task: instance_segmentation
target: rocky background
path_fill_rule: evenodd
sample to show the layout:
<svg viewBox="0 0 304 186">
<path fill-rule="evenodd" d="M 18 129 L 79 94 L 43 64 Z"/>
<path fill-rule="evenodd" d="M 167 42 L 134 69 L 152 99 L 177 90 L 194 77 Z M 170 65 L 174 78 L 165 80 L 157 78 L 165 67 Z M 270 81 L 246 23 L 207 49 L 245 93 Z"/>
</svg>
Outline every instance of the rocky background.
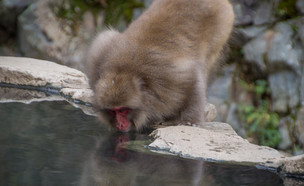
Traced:
<svg viewBox="0 0 304 186">
<path fill-rule="evenodd" d="M 252 142 L 273 147 L 295 155 L 304 153 L 304 0 L 232 0 L 236 16 L 234 32 L 229 44 L 230 50 L 227 54 L 227 59 L 225 63 L 218 66 L 216 74 L 211 78 L 208 93 L 208 100 L 216 105 L 219 114 L 217 120 L 229 123 L 242 136 Z M 52 61 L 85 71 L 83 59 L 88 44 L 95 35 L 110 25 L 120 30 L 124 30 L 130 21 L 137 18 L 145 8 L 149 6 L 152 0 L 0 0 L 0 56 L 25 56 Z"/>
</svg>

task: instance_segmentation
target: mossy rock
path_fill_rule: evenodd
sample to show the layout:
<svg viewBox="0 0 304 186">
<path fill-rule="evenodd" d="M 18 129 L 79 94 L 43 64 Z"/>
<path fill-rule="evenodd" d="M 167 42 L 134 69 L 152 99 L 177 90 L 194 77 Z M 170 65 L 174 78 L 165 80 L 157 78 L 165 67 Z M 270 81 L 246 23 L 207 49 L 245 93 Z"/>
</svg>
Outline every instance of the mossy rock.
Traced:
<svg viewBox="0 0 304 186">
<path fill-rule="evenodd" d="M 100 3 L 100 1 L 96 0 L 69 0 L 67 1 L 59 1 L 51 3 L 51 7 L 56 16 L 63 19 L 67 20 L 71 27 L 75 29 L 77 23 L 82 20 L 83 14 L 88 11 L 92 12 L 95 17 L 97 17 L 99 12 L 102 10 L 104 11 L 105 19 L 104 21 L 106 25 L 117 26 L 120 20 L 124 20 L 127 24 L 128 23 L 132 22 L 134 9 L 139 8 L 144 8 L 144 4 L 137 0 L 105 0 L 104 3 Z"/>
<path fill-rule="evenodd" d="M 298 16 L 298 13 L 295 6 L 297 0 L 281 0 L 279 4 L 278 5 L 276 12 L 276 15 L 281 18 L 284 19 L 288 19 L 293 18 Z"/>
</svg>

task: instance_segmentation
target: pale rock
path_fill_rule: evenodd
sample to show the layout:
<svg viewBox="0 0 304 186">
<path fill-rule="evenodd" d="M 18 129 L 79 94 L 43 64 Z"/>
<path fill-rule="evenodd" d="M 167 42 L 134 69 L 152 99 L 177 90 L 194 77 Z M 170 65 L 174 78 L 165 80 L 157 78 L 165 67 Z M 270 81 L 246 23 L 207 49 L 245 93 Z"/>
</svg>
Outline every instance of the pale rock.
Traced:
<svg viewBox="0 0 304 186">
<path fill-rule="evenodd" d="M 296 26 L 297 30 L 297 34 L 300 39 L 302 46 L 304 46 L 304 17 L 300 17 L 302 18 L 297 19 Z M 304 57 L 304 55 L 302 58 L 303 61 Z"/>
<path fill-rule="evenodd" d="M 294 108 L 299 104 L 300 100 L 300 92 L 299 88 L 300 84 L 300 79 L 294 72 L 288 71 L 280 71 L 282 72 L 273 73 L 269 75 L 268 81 L 270 86 L 272 98 L 272 108 L 274 111 L 283 112 L 287 112 L 288 108 Z"/>
<path fill-rule="evenodd" d="M 232 3 L 235 14 L 235 21 L 234 23 L 236 26 L 245 25 L 251 24 L 253 21 L 253 15 L 254 11 L 250 8 L 247 8 L 249 7 L 245 5 L 243 1 L 236 0 L 232 0 L 231 3 Z"/>
<path fill-rule="evenodd" d="M 268 31 L 261 34 L 260 34 L 255 38 L 250 41 L 246 44 L 245 44 L 243 48 L 245 60 L 249 63 L 257 67 L 258 67 L 258 69 L 264 73 L 268 70 L 267 69 L 264 59 L 264 55 L 266 54 L 268 35 L 271 33 Z"/>
<path fill-rule="evenodd" d="M 51 86 L 55 88 L 64 88 L 85 89 L 89 88 L 88 81 L 86 75 L 79 71 L 68 67 L 51 62 L 43 60 L 39 60 L 30 58 L 12 57 L 0 57 L 0 82 L 4 83 L 20 85 L 35 86 Z"/>
<path fill-rule="evenodd" d="M 297 0 L 296 5 L 297 10 L 303 15 L 304 15 L 304 0 Z"/>
<path fill-rule="evenodd" d="M 13 57 L 0 57 L 0 83 L 5 83 L 0 86 L 0 102 L 17 102 L 28 103 L 40 101 L 61 101 L 66 100 L 74 106 L 83 110 L 86 114 L 95 115 L 93 108 L 89 106 L 92 102 L 93 92 L 89 87 L 88 80 L 85 74 L 75 69 L 74 69 L 48 61 L 29 58 Z M 19 86 L 25 87 L 23 89 L 13 88 Z M 27 90 L 28 88 L 32 90 Z"/>
<path fill-rule="evenodd" d="M 298 155 L 300 156 L 296 156 L 288 158 L 284 161 L 283 162 L 281 168 L 281 173 L 293 174 L 298 175 L 303 175 L 304 173 L 304 155 Z"/>
<path fill-rule="evenodd" d="M 239 33 L 248 40 L 252 39 L 257 36 L 261 33 L 267 29 L 267 26 L 251 26 L 249 27 L 241 28 L 237 29 L 238 33 Z"/>
<path fill-rule="evenodd" d="M 2 3 L 8 8 L 14 8 L 19 7 L 23 8 L 27 6 L 32 3 L 36 2 L 38 0 L 2 0 Z"/>
<path fill-rule="evenodd" d="M 174 155 L 177 155 L 184 158 L 226 163 L 232 164 L 253 165 L 265 169 L 276 170 L 279 174 L 283 175 L 296 176 L 304 174 L 304 155 L 301 155 L 292 157 L 288 157 L 282 154 L 278 151 L 269 147 L 252 144 L 246 140 L 237 135 L 235 131 L 231 127 L 231 126 L 225 123 L 209 122 L 200 128 L 188 126 L 174 126 L 158 129 L 152 132 L 151 135 L 155 140 L 147 147 L 151 150 L 158 153 L 162 153 Z"/>
<path fill-rule="evenodd" d="M 207 103 L 205 106 L 205 112 L 204 114 L 206 123 L 207 122 L 211 122 L 215 120 L 217 116 L 217 112 L 216 108 L 213 104 Z"/>
<path fill-rule="evenodd" d="M 223 67 L 222 74 L 217 77 L 211 82 L 209 87 L 208 88 L 208 93 L 207 98 L 208 102 L 214 104 L 217 109 L 217 120 L 225 121 L 223 120 L 225 119 L 227 114 L 228 108 L 227 102 L 232 99 L 233 88 L 234 78 L 234 73 L 236 69 L 236 65 L 233 65 L 229 66 Z"/>
<path fill-rule="evenodd" d="M 295 125 L 295 133 L 297 140 L 302 144 L 300 145 L 304 145 L 304 107 L 300 107 L 302 108 L 298 111 Z"/>
<path fill-rule="evenodd" d="M 273 33 L 270 35 L 269 40 L 268 46 L 269 46 L 266 57 L 267 57 L 268 67 L 270 72 L 278 71 L 279 70 L 283 70 L 287 68 L 291 68 L 293 70 L 298 73 L 300 73 L 300 61 L 303 55 L 303 52 L 301 47 L 293 38 L 294 32 L 293 28 L 296 24 L 297 20 L 293 20 L 291 21 L 283 22 L 276 24 L 274 28 L 273 29 Z"/>
<path fill-rule="evenodd" d="M 304 53 L 301 47 L 300 43 L 296 37 L 295 39 L 294 27 L 300 28 L 302 19 L 298 18 L 293 20 L 277 23 L 273 28 L 261 33 L 246 44 L 243 48 L 244 52 L 244 56 L 247 62 L 259 68 L 260 71 L 264 73 L 272 72 L 276 72 L 281 70 L 290 69 L 299 74 L 300 74 L 301 61 L 302 61 L 304 57 Z M 301 29 L 298 29 L 301 38 Z"/>
<path fill-rule="evenodd" d="M 233 80 L 234 76 L 233 76 L 236 69 L 236 66 L 234 65 L 230 65 L 232 66 L 225 66 L 221 72 L 223 73 L 213 80 L 208 88 L 208 96 L 207 96 L 209 101 L 217 106 L 222 103 L 232 98 L 233 86 Z"/>
<path fill-rule="evenodd" d="M 279 123 L 279 129 L 281 136 L 282 140 L 278 147 L 278 148 L 282 150 L 286 150 L 286 149 L 290 148 L 293 143 L 291 137 L 289 133 L 289 126 L 293 124 L 294 122 L 294 120 L 293 119 L 289 117 L 284 117 L 286 118 L 282 118 Z"/>
<path fill-rule="evenodd" d="M 252 165 L 252 164 L 268 166 L 280 162 L 286 158 L 276 150 L 268 147 L 255 145 L 250 143 L 246 140 L 237 135 L 230 125 L 223 123 L 210 122 L 201 128 L 186 126 L 177 126 L 162 128 L 158 129 L 151 134 L 156 140 L 149 145 L 149 148 L 157 152 L 166 152 L 178 155 L 182 157 L 193 159 L 197 159 L 211 161 L 232 162 L 242 164 L 247 164 Z"/>
<path fill-rule="evenodd" d="M 232 127 L 237 133 L 239 135 L 243 137 L 247 136 L 246 135 L 246 132 L 244 128 L 244 127 L 240 121 L 238 114 L 238 106 L 235 102 L 231 103 L 229 108 L 225 122 L 230 124 Z"/>
<path fill-rule="evenodd" d="M 304 106 L 304 65 L 302 68 L 302 73 L 300 83 L 300 94 L 301 102 L 301 106 Z"/>
<path fill-rule="evenodd" d="M 254 25 L 259 25 L 272 23 L 274 20 L 275 19 L 273 13 L 273 2 L 271 1 L 262 1 L 258 8 L 255 12 L 253 16 L 253 21 Z"/>
</svg>

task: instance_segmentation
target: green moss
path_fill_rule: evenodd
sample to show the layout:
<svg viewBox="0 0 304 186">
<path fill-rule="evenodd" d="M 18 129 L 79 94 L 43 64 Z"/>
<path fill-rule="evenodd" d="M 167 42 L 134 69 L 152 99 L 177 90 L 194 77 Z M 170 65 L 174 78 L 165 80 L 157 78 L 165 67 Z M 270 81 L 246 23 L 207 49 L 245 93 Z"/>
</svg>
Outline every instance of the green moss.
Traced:
<svg viewBox="0 0 304 186">
<path fill-rule="evenodd" d="M 298 14 L 296 10 L 295 5 L 297 0 L 281 0 L 278 5 L 276 12 L 276 15 L 281 18 L 283 19 L 287 19 L 292 18 L 298 16 Z"/>
<path fill-rule="evenodd" d="M 107 25 L 111 25 L 116 26 L 121 18 L 122 18 L 128 23 L 130 23 L 133 17 L 133 13 L 134 9 L 139 8 L 143 8 L 144 6 L 144 4 L 136 0 L 107 0 L 107 5 L 105 8 L 105 22 Z"/>
<path fill-rule="evenodd" d="M 280 144 L 281 140 L 281 136 L 278 128 L 280 117 L 276 112 L 271 111 L 270 104 L 270 89 L 268 85 L 266 80 L 258 80 L 253 84 L 249 84 L 241 80 L 241 86 L 246 90 L 254 95 L 255 103 L 254 105 L 242 104 L 238 104 L 238 110 L 240 118 L 245 124 L 245 129 L 248 136 L 253 138 L 257 140 L 259 144 L 268 146 L 272 147 L 276 147 Z"/>
<path fill-rule="evenodd" d="M 84 13 L 88 11 L 92 12 L 96 18 L 100 10 L 104 10 L 105 14 L 105 25 L 111 25 L 115 27 L 121 19 L 125 20 L 127 23 L 131 22 L 133 16 L 133 12 L 135 8 L 143 8 L 144 4 L 136 0 L 106 0 L 104 6 L 100 2 L 99 0 L 70 0 L 68 1 L 61 1 L 61 4 L 55 4 L 55 2 L 50 5 L 53 11 L 57 17 L 67 20 L 67 24 L 72 27 L 73 31 L 77 30 L 79 20 L 82 20 Z"/>
<path fill-rule="evenodd" d="M 292 148 L 292 152 L 293 154 L 299 151 L 303 150 L 304 149 L 300 146 L 302 145 L 297 144 L 293 144 Z"/>
<path fill-rule="evenodd" d="M 298 32 L 298 28 L 299 30 L 298 26 L 293 24 L 292 26 L 291 24 L 291 28 L 293 31 L 293 35 L 295 36 Z"/>
<path fill-rule="evenodd" d="M 65 24 L 69 25 L 72 29 L 74 35 L 75 34 L 79 26 L 79 21 L 81 21 L 83 17 L 83 15 L 86 11 L 90 11 L 91 12 L 96 16 L 97 14 L 102 8 L 101 4 L 96 0 L 72 0 L 66 1 L 62 0 L 64 1 L 55 1 L 51 3 L 50 2 L 50 7 L 57 17 L 61 18 L 61 19 L 65 20 Z"/>
<path fill-rule="evenodd" d="M 237 62 L 244 58 L 244 54 L 242 49 L 240 48 L 231 48 L 230 52 L 229 53 L 229 57 L 228 62 Z"/>
</svg>

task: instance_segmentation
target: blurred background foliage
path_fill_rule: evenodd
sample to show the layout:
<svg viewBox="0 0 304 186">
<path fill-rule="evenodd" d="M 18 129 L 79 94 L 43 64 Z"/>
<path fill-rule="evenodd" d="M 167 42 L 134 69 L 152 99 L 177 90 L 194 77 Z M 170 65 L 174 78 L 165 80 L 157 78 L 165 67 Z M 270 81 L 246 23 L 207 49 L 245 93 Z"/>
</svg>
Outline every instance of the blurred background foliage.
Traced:
<svg viewBox="0 0 304 186">
<path fill-rule="evenodd" d="M 245 127 L 248 137 L 252 138 L 255 143 L 276 148 L 280 143 L 282 139 L 280 133 L 278 129 L 280 117 L 278 113 L 271 111 L 271 106 L 269 103 L 271 102 L 270 95 L 270 89 L 267 83 L 267 81 L 263 80 L 256 80 L 253 84 L 248 84 L 244 81 L 241 81 L 241 85 L 246 91 L 251 92 L 254 96 L 253 95 L 254 101 L 253 99 L 254 104 L 248 104 L 240 103 L 238 106 L 238 110 L 240 118 L 245 124 Z"/>
<path fill-rule="evenodd" d="M 69 0 L 69 6 L 53 6 L 56 8 L 55 12 L 57 15 L 59 17 L 73 21 L 75 23 L 82 19 L 82 15 L 87 11 L 91 11 L 96 16 L 100 10 L 104 10 L 104 21 L 107 26 L 111 26 L 115 27 L 121 20 L 125 21 L 128 25 L 132 21 L 134 9 L 139 8 L 144 8 L 144 4 L 142 2 L 135 0 Z"/>
</svg>

